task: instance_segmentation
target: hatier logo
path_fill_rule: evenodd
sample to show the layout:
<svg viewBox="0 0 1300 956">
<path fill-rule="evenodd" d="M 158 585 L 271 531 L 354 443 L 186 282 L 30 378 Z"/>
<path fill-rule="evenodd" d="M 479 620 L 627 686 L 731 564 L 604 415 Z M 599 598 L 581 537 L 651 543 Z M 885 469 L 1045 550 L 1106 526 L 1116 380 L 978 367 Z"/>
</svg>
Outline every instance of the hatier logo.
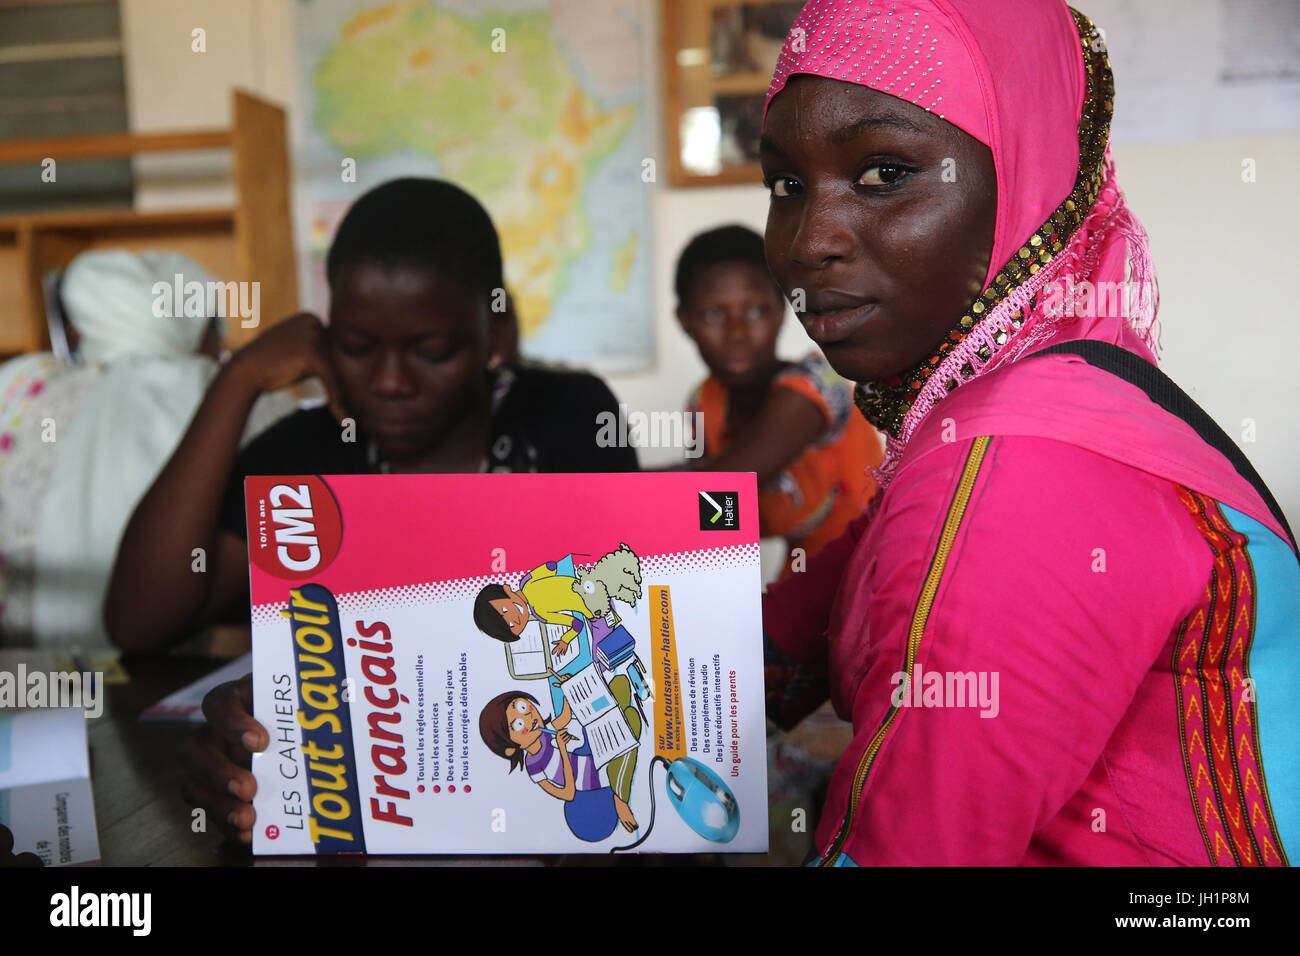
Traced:
<svg viewBox="0 0 1300 956">
<path fill-rule="evenodd" d="M 245 486 L 249 550 L 252 561 L 266 572 L 283 579 L 300 580 L 315 576 L 329 565 L 338 553 L 341 542 L 341 517 L 336 500 L 326 483 L 318 476 L 287 476 L 283 477 L 248 477 Z"/>
<path fill-rule="evenodd" d="M 733 491 L 698 492 L 700 525 L 700 530 L 739 530 L 738 493 Z"/>
</svg>

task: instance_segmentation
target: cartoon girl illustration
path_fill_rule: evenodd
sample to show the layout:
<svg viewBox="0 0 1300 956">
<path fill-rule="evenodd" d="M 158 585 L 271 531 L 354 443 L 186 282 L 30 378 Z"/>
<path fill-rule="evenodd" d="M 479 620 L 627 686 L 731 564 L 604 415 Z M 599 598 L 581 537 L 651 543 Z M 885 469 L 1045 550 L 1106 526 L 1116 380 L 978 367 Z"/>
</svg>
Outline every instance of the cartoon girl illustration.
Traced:
<svg viewBox="0 0 1300 956">
<path fill-rule="evenodd" d="M 566 745 L 578 739 L 566 729 L 573 717 L 567 702 L 553 721 L 543 716 L 534 697 L 524 691 L 512 690 L 494 697 L 482 710 L 480 716 L 480 735 L 489 749 L 509 762 L 511 772 L 522 767 L 544 792 L 563 801 L 566 822 L 576 837 L 588 842 L 601 842 L 621 824 L 629 833 L 639 826 L 625 798 L 603 783 L 588 743 L 571 752 Z M 632 775 L 621 766 L 628 756 L 635 758 L 635 751 L 608 763 L 610 780 Z"/>
</svg>

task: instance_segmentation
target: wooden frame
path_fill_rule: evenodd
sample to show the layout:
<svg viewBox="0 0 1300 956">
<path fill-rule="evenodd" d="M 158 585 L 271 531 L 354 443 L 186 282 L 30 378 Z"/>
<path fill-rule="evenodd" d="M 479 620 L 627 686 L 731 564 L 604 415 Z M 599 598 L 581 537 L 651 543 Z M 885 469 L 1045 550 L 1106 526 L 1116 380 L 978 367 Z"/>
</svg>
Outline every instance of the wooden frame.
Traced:
<svg viewBox="0 0 1300 956">
<path fill-rule="evenodd" d="M 661 68 L 663 79 L 663 130 L 671 185 L 678 187 L 759 184 L 762 179 L 758 161 L 721 165 L 716 173 L 706 173 L 688 168 L 683 159 L 681 124 L 687 110 L 700 107 L 718 108 L 721 99 L 735 103 L 742 98 L 763 97 L 770 83 L 772 63 L 750 63 L 744 69 L 719 74 L 715 71 L 711 47 L 715 14 L 730 9 L 782 6 L 788 10 L 790 21 L 801 4 L 790 0 L 661 0 Z"/>
<path fill-rule="evenodd" d="M 162 248 L 188 254 L 221 279 L 260 283 L 260 321 L 257 328 L 242 328 L 238 317 L 228 318 L 225 339 L 230 347 L 242 346 L 262 330 L 298 311 L 297 273 L 290 206 L 290 171 L 284 110 L 243 91 L 232 92 L 232 127 L 224 130 L 56 137 L 0 142 L 0 163 L 40 163 L 46 156 L 61 160 L 133 155 L 146 152 L 230 148 L 236 199 L 234 207 L 148 212 L 131 209 L 36 213 L 0 217 L 0 356 L 50 348 L 42 282 L 46 271 L 66 266 L 79 252 L 103 247 Z"/>
</svg>

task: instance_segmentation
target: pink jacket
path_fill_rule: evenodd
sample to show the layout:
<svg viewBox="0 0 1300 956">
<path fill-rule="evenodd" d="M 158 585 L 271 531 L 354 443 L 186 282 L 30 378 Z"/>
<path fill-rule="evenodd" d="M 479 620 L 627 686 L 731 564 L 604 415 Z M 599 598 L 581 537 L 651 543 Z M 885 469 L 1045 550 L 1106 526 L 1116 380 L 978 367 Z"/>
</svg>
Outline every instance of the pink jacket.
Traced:
<svg viewBox="0 0 1300 956">
<path fill-rule="evenodd" d="M 1300 726 L 1300 646 L 1295 639 L 1300 603 L 1296 558 L 1253 488 L 1187 425 L 1153 405 L 1139 389 L 1074 357 L 1056 355 L 1015 363 L 955 391 L 929 415 L 907 448 L 896 478 L 849 530 L 798 574 L 770 588 L 764 599 L 765 631 L 777 646 L 806 666 L 828 670 L 835 710 L 853 723 L 855 738 L 836 768 L 815 841 L 827 864 L 1134 864 L 1281 863 L 1300 840 L 1300 769 L 1294 727 Z"/>
</svg>

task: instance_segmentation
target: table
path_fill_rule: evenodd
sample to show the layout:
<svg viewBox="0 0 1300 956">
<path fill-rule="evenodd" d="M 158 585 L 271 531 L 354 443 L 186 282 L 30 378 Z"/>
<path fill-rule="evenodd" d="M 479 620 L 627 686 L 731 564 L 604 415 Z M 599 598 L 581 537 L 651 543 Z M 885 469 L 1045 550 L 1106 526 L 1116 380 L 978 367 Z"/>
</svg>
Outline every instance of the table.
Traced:
<svg viewBox="0 0 1300 956">
<path fill-rule="evenodd" d="M 125 657 L 122 662 L 131 679 L 128 683 L 107 686 L 104 714 L 90 721 L 88 731 L 92 787 L 102 862 L 108 866 L 187 865 L 249 865 L 252 855 L 222 844 L 216 832 L 198 833 L 191 831 L 191 809 L 181 797 L 179 748 L 194 725 L 179 722 L 140 723 L 139 714 L 166 695 L 204 676 L 221 665 L 222 660 L 197 656 Z"/>
</svg>

